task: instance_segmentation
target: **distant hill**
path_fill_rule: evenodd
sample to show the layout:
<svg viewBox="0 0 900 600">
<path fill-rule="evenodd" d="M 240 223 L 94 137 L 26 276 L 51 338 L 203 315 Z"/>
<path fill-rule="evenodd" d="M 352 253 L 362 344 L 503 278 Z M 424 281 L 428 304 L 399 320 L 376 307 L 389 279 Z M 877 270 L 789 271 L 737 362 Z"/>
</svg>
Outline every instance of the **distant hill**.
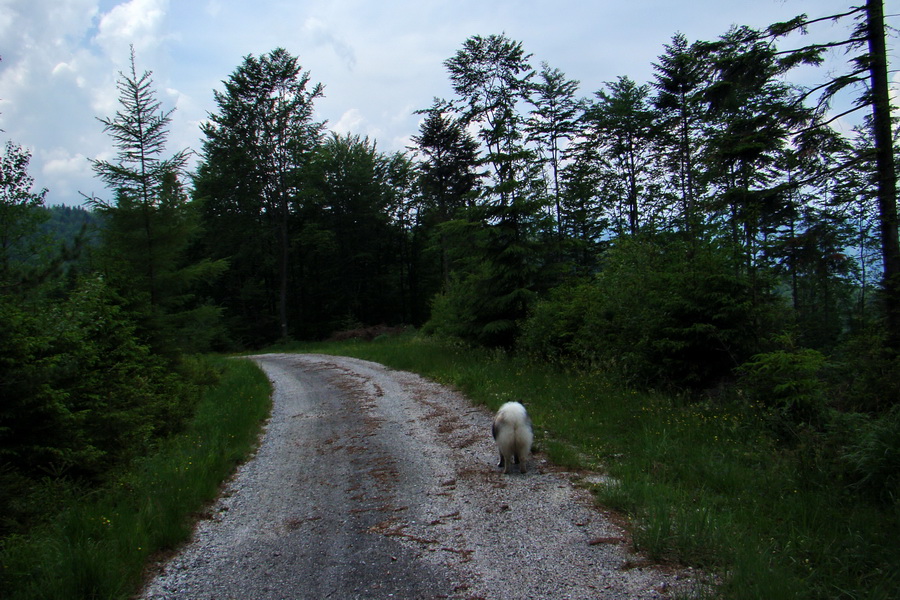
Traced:
<svg viewBox="0 0 900 600">
<path fill-rule="evenodd" d="M 97 214 L 84 208 L 60 205 L 43 208 L 48 214 L 50 218 L 40 226 L 40 234 L 49 235 L 55 241 L 71 244 L 81 232 L 84 225 L 88 225 L 87 237 L 86 241 L 93 240 L 99 227 L 101 220 Z"/>
</svg>

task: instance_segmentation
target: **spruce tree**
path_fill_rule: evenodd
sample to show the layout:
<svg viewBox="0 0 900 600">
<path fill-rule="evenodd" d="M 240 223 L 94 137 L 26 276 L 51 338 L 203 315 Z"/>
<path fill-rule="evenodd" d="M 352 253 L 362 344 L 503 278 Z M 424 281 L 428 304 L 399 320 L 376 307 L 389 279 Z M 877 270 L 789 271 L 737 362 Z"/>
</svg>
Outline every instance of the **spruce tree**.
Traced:
<svg viewBox="0 0 900 600">
<path fill-rule="evenodd" d="M 419 168 L 420 174 L 419 182 L 422 196 L 421 219 L 424 226 L 435 235 L 439 253 L 442 287 L 445 291 L 450 284 L 451 262 L 451 245 L 446 229 L 442 225 L 461 216 L 464 208 L 471 202 L 476 191 L 479 178 L 477 171 L 477 142 L 465 130 L 461 122 L 453 115 L 447 102 L 436 99 L 430 108 L 419 112 L 426 116 L 420 127 L 419 134 L 412 139 L 420 156 Z"/>
<path fill-rule="evenodd" d="M 822 43 L 814 43 L 776 53 L 784 71 L 799 65 L 822 65 L 826 54 L 836 48 L 844 49 L 848 57 L 848 69 L 843 72 L 831 73 L 819 85 L 803 90 L 803 98 L 812 98 L 819 118 L 799 134 L 798 141 L 805 152 L 817 152 L 818 130 L 842 117 L 860 110 L 871 111 L 867 123 L 872 135 L 871 153 L 866 158 L 874 163 L 874 171 L 869 185 L 877 202 L 882 269 L 882 289 L 883 311 L 887 333 L 887 345 L 895 353 L 900 352 L 900 235 L 898 229 L 896 160 L 892 131 L 892 106 L 890 97 L 888 73 L 888 54 L 885 38 L 886 28 L 883 0 L 867 0 L 863 5 L 851 6 L 843 13 L 811 18 L 804 14 L 787 21 L 773 24 L 763 32 L 756 32 L 753 37 L 757 39 L 776 39 L 798 31 L 803 33 L 823 22 L 839 22 L 852 18 L 856 22 L 846 37 Z M 827 118 L 823 117 L 836 97 L 849 88 L 856 88 L 859 92 L 850 108 Z M 854 159 L 844 165 L 844 170 L 856 168 Z"/>
<path fill-rule="evenodd" d="M 117 149 L 116 161 L 93 160 L 93 166 L 97 175 L 113 193 L 112 201 L 90 197 L 90 204 L 106 219 L 99 251 L 101 265 L 110 283 L 126 301 L 154 350 L 173 355 L 185 350 L 203 350 L 215 329 L 218 310 L 195 300 L 191 291 L 199 282 L 212 280 L 226 268 L 225 262 L 203 260 L 189 264 L 186 258 L 187 249 L 197 230 L 196 219 L 181 182 L 189 155 L 185 149 L 167 157 L 165 151 L 173 109 L 164 112 L 154 90 L 151 72 L 137 73 L 134 52 L 132 48 L 129 73 L 121 73 L 117 83 L 121 108 L 113 118 L 99 118 Z"/>
<path fill-rule="evenodd" d="M 27 150 L 11 142 L 7 142 L 4 153 L 0 155 L 0 293 L 9 293 L 19 287 L 28 270 L 26 265 L 33 256 L 40 252 L 33 242 L 40 223 L 47 219 L 46 214 L 40 210 L 43 206 L 46 189 L 35 192 L 33 188 L 34 179 L 27 173 L 31 155 Z"/>
<path fill-rule="evenodd" d="M 547 63 L 543 61 L 539 75 L 540 80 L 533 85 L 533 93 L 530 99 L 534 107 L 528 120 L 527 127 L 529 138 L 537 144 L 546 164 L 550 168 L 549 179 L 550 195 L 554 206 L 557 225 L 557 235 L 562 236 L 562 217 L 560 173 L 566 144 L 577 134 L 577 120 L 582 104 L 581 100 L 576 97 L 579 84 L 577 80 L 568 80 L 563 72 L 555 68 L 551 69 Z"/>
<path fill-rule="evenodd" d="M 686 37 L 679 33 L 674 36 L 671 43 L 664 46 L 666 51 L 653 66 L 655 70 L 653 86 L 656 92 L 652 100 L 657 116 L 656 128 L 660 147 L 681 207 L 681 224 L 689 238 L 693 235 L 702 219 L 698 209 L 698 203 L 702 195 L 697 170 L 703 142 L 700 132 L 703 107 L 701 94 L 708 79 L 708 67 L 698 51 L 698 44 L 689 44 Z"/>
<path fill-rule="evenodd" d="M 291 248 L 294 235 L 292 214 L 301 198 L 303 172 L 314 150 L 320 142 L 323 124 L 312 121 L 314 101 L 323 95 L 323 85 L 310 83 L 310 73 L 303 71 L 298 59 L 280 47 L 260 57 L 249 55 L 225 83 L 225 92 L 214 92 L 218 110 L 202 128 L 205 137 L 198 193 L 203 200 L 208 235 L 230 240 L 237 246 L 219 247 L 216 255 L 231 257 L 242 278 L 240 293 L 248 293 L 253 306 L 248 311 L 235 307 L 250 319 L 267 321 L 274 312 L 278 338 L 289 338 L 288 308 L 291 272 Z M 246 234 L 257 235 L 257 247 L 271 247 L 260 254 L 253 249 L 242 248 Z M 221 231 L 224 224 L 230 230 Z M 252 280 L 252 289 L 246 289 Z"/>
<path fill-rule="evenodd" d="M 656 164 L 654 120 L 655 114 L 649 103 L 649 86 L 637 84 L 625 76 L 606 84 L 606 89 L 596 92 L 597 100 L 588 107 L 582 119 L 586 129 L 586 143 L 592 146 L 592 154 L 599 158 L 594 165 L 607 199 L 607 207 L 613 227 L 621 234 L 635 235 L 652 221 L 652 203 L 658 199 L 657 190 L 659 186 Z"/>
<path fill-rule="evenodd" d="M 467 211 L 468 267 L 465 274 L 461 274 L 456 287 L 448 292 L 443 301 L 456 306 L 444 315 L 454 314 L 465 321 L 462 335 L 490 345 L 511 345 L 517 334 L 518 322 L 525 316 L 538 284 L 547 281 L 538 274 L 547 261 L 540 234 L 549 229 L 539 161 L 526 142 L 525 117 L 520 109 L 527 102 L 532 90 L 531 81 L 534 75 L 521 44 L 501 34 L 486 37 L 474 36 L 466 40 L 458 52 L 444 63 L 450 75 L 451 83 L 458 96 L 458 104 L 464 126 L 475 128 L 484 150 L 482 162 L 488 171 L 478 204 Z"/>
</svg>

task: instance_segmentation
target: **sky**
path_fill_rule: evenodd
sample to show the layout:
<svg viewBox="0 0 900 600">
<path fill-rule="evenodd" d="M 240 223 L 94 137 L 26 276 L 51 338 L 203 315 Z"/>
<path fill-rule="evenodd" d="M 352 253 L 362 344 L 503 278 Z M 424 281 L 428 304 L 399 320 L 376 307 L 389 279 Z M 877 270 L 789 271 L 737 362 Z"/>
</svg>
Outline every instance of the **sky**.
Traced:
<svg viewBox="0 0 900 600">
<path fill-rule="evenodd" d="M 249 55 L 260 56 L 281 46 L 296 57 L 313 82 L 323 83 L 326 97 L 316 100 L 316 120 L 324 120 L 331 131 L 369 136 L 383 152 L 403 151 L 417 132 L 422 117 L 414 112 L 429 107 L 435 97 L 454 97 L 443 62 L 454 55 L 471 35 L 503 34 L 522 43 L 536 69 L 544 61 L 580 82 L 579 95 L 587 98 L 623 74 L 642 84 L 653 80 L 653 65 L 678 31 L 690 41 L 716 39 L 735 24 L 761 28 L 804 12 L 811 17 L 840 13 L 860 0 L 368 0 L 0 0 L 0 144 L 10 140 L 33 153 L 29 169 L 37 190 L 47 188 L 46 205 L 81 205 L 85 195 L 108 199 L 111 194 L 94 176 L 89 159 L 113 159 L 116 151 L 98 118 L 113 117 L 119 106 L 115 80 L 129 68 L 129 46 L 135 47 L 137 72 L 150 71 L 161 108 L 173 110 L 167 156 L 183 149 L 201 150 L 200 124 L 217 110 L 213 95 Z M 824 22 L 796 45 L 819 39 L 840 39 L 846 27 Z M 896 36 L 888 40 L 892 65 L 900 65 Z M 828 71 L 797 73 L 816 82 Z M 900 17 L 893 16 L 888 23 L 900 28 Z M 900 75 L 894 75 L 895 86 L 900 88 Z"/>
</svg>

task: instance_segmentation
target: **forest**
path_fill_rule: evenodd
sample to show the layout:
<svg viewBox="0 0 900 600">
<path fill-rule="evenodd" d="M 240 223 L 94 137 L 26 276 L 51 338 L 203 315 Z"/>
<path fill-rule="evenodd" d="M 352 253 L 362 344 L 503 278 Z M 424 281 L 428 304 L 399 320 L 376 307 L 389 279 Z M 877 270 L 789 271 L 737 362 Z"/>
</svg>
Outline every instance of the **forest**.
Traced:
<svg viewBox="0 0 900 600">
<path fill-rule="evenodd" d="M 92 163 L 113 199 L 85 198 L 85 209 L 47 207 L 28 170 L 30 153 L 10 140 L 0 161 L 0 537 L 24 533 L 47 507 L 33 501 L 49 477 L 91 486 L 184 425 L 205 385 L 216 378 L 202 355 L 256 349 L 289 340 L 316 340 L 368 326 L 410 326 L 421 334 L 579 371 L 613 372 L 626 387 L 667 391 L 691 402 L 742 403 L 756 411 L 785 449 L 814 443 L 859 500 L 894 508 L 900 500 L 900 248 L 897 229 L 897 116 L 890 97 L 883 3 L 872 1 L 839 15 L 798 18 L 761 29 L 734 27 L 713 41 L 694 41 L 675 33 L 654 65 L 653 81 L 639 83 L 624 75 L 586 94 L 563 71 L 528 54 L 525 43 L 500 34 L 470 37 L 443 64 L 455 95 L 420 108 L 421 125 L 408 152 L 385 153 L 369 138 L 331 133 L 313 115 L 324 88 L 285 48 L 246 57 L 214 93 L 216 108 L 204 125 L 198 167 L 188 173 L 188 154 L 166 150 L 172 112 L 159 101 L 151 72 L 140 70 L 134 52 L 118 80 L 119 112 L 100 119 L 117 152 L 114 159 Z M 797 48 L 781 47 L 785 35 L 835 19 L 846 25 L 844 38 Z M 820 65 L 834 47 L 847 52 L 842 72 L 824 72 L 814 88 L 790 83 L 797 67 Z M 829 125 L 851 114 L 860 124 L 847 136 Z M 850 98 L 848 109 L 836 116 L 830 111 L 840 98 Z"/>
</svg>

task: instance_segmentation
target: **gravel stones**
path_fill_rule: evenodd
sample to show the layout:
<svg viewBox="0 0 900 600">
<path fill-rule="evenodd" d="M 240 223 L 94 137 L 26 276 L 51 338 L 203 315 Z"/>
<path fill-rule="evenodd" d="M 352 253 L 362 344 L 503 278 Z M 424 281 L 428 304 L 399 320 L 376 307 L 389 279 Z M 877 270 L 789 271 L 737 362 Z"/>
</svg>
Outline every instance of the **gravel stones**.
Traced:
<svg viewBox="0 0 900 600">
<path fill-rule="evenodd" d="M 198 523 L 193 539 L 150 580 L 141 598 L 151 600 L 350 598 L 635 599 L 663 598 L 677 590 L 691 589 L 692 579 L 686 575 L 648 567 L 627 550 L 625 532 L 593 505 L 589 492 L 572 483 L 572 475 L 560 472 L 537 454 L 525 474 L 502 475 L 496 467 L 496 449 L 490 433 L 491 414 L 450 389 L 415 375 L 357 359 L 319 355 L 274 354 L 251 357 L 265 370 L 274 387 L 274 407 L 256 456 L 239 468 L 206 519 Z"/>
</svg>

